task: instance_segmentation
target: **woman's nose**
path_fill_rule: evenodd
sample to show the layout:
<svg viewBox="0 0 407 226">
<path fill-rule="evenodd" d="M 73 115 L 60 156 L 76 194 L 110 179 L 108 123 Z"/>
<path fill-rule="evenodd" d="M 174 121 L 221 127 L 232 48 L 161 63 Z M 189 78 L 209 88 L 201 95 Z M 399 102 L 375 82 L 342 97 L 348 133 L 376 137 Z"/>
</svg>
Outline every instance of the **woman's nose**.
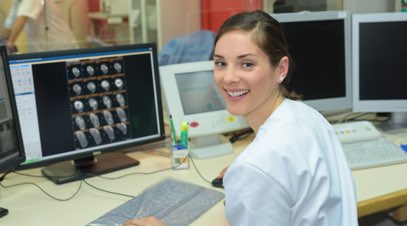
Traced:
<svg viewBox="0 0 407 226">
<path fill-rule="evenodd" d="M 237 74 L 237 70 L 233 67 L 228 67 L 226 71 L 225 69 L 224 81 L 227 83 L 234 83 L 239 82 L 240 79 L 238 75 Z"/>
</svg>

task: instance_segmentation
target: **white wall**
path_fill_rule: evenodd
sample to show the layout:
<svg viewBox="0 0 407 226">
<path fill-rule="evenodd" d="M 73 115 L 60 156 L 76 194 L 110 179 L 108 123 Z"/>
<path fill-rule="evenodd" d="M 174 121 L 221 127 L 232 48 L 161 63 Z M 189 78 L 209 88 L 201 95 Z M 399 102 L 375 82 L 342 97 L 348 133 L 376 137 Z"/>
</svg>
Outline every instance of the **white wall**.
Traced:
<svg viewBox="0 0 407 226">
<path fill-rule="evenodd" d="M 394 12 L 395 10 L 395 0 L 343 0 L 343 6 L 345 10 L 349 10 L 352 13 L 367 13 L 386 12 Z"/>
</svg>

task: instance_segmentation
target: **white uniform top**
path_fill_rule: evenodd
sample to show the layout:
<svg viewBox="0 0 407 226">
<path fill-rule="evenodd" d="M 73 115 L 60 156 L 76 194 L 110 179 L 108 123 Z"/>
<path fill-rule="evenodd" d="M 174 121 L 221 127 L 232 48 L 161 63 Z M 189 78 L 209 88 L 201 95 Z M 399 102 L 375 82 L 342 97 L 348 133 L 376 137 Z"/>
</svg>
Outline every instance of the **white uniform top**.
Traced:
<svg viewBox="0 0 407 226">
<path fill-rule="evenodd" d="M 72 32 L 63 17 L 58 7 L 50 0 L 13 0 L 13 4 L 8 15 L 4 27 L 11 28 L 17 16 L 27 16 L 27 21 L 25 25 L 26 36 L 29 43 L 29 48 L 30 52 L 79 48 L 78 45 Z"/>
<path fill-rule="evenodd" d="M 353 178 L 339 142 L 330 124 L 315 110 L 300 102 L 286 99 L 266 121 L 260 128 L 254 140 L 229 167 L 224 177 L 224 184 L 226 196 L 226 216 L 231 226 L 258 226 L 262 225 L 273 226 L 353 226 L 358 225 L 357 214 L 357 204 Z"/>
</svg>

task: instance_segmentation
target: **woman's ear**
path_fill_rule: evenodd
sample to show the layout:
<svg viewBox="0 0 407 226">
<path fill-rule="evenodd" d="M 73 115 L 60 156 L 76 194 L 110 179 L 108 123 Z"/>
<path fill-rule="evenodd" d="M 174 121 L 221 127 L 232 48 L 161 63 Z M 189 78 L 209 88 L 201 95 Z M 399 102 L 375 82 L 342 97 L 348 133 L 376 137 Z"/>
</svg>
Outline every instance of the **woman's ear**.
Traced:
<svg viewBox="0 0 407 226">
<path fill-rule="evenodd" d="M 279 71 L 278 78 L 278 82 L 281 83 L 283 82 L 288 73 L 289 64 L 289 60 L 287 56 L 283 56 L 285 57 L 282 57 L 279 63 L 278 67 Z"/>
</svg>

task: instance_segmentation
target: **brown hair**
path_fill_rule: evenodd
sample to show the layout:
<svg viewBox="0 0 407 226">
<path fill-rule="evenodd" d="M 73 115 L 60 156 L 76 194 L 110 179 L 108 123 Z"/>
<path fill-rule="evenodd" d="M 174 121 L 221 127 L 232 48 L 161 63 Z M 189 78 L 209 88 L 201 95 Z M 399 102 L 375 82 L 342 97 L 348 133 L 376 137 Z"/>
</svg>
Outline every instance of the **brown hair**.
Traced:
<svg viewBox="0 0 407 226">
<path fill-rule="evenodd" d="M 242 12 L 229 17 L 223 24 L 217 33 L 215 38 L 214 45 L 215 46 L 219 39 L 226 33 L 237 30 L 243 31 L 252 32 L 253 39 L 260 49 L 262 49 L 268 56 L 272 65 L 277 66 L 282 58 L 282 57 L 287 56 L 289 60 L 289 66 L 288 73 L 280 87 L 280 92 L 284 97 L 292 99 L 301 99 L 301 96 L 293 92 L 289 92 L 285 87 L 290 78 L 293 66 L 293 62 L 288 50 L 288 46 L 285 37 L 283 29 L 280 23 L 268 14 L 259 10 L 251 12 Z"/>
</svg>

